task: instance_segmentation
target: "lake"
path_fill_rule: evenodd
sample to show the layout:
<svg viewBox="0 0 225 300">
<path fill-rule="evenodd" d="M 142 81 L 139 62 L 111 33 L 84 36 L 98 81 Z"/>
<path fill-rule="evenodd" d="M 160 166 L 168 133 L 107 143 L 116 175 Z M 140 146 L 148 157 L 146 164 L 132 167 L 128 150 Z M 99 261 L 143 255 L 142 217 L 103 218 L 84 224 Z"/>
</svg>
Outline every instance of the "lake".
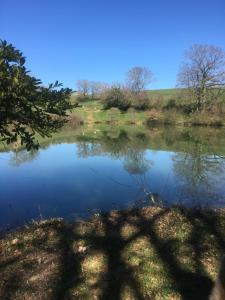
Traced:
<svg viewBox="0 0 225 300">
<path fill-rule="evenodd" d="M 222 207 L 225 203 L 225 130 L 217 128 L 148 128 L 136 126 L 127 126 L 123 128 L 117 128 L 109 125 L 101 128 L 96 125 L 96 128 L 82 128 L 77 131 L 64 131 L 50 139 L 45 140 L 38 151 L 27 152 L 23 150 L 15 152 L 3 150 L 0 153 L 0 230 L 15 228 L 33 220 L 52 217 L 62 217 L 71 221 L 114 209 L 124 209 L 149 205 L 162 205 L 169 206 L 178 204 L 186 206 L 209 207 Z"/>
</svg>

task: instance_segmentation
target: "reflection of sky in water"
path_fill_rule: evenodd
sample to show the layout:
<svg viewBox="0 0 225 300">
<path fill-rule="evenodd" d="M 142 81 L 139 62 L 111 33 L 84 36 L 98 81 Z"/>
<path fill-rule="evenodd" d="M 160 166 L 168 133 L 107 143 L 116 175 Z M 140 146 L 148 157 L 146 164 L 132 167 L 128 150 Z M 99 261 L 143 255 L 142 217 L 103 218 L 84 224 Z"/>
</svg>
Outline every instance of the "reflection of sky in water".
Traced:
<svg viewBox="0 0 225 300">
<path fill-rule="evenodd" d="M 112 157 L 106 150 L 102 155 L 93 154 L 92 156 L 82 157 L 78 148 L 75 144 L 60 144 L 41 150 L 36 154 L 30 154 L 30 157 L 23 154 L 15 159 L 15 153 L 0 153 L 0 180 L 1 184 L 0 195 L 0 227 L 16 226 L 37 218 L 41 215 L 45 217 L 64 217 L 71 220 L 77 217 L 87 216 L 88 212 L 106 211 L 112 209 L 121 209 L 140 204 L 144 198 L 144 191 L 156 193 L 164 200 L 171 204 L 179 200 L 185 200 L 188 206 L 193 199 L 187 197 L 187 190 L 191 191 L 192 186 L 184 186 L 188 183 L 184 169 L 182 175 L 182 159 L 179 163 L 178 173 L 174 166 L 174 159 L 175 153 L 171 152 L 150 150 L 132 151 Z M 225 193 L 221 172 L 217 175 L 207 174 L 208 177 L 219 177 L 213 184 L 214 191 L 222 197 Z M 205 187 L 198 186 L 199 190 L 203 191 L 203 198 L 198 200 L 207 202 Z"/>
</svg>

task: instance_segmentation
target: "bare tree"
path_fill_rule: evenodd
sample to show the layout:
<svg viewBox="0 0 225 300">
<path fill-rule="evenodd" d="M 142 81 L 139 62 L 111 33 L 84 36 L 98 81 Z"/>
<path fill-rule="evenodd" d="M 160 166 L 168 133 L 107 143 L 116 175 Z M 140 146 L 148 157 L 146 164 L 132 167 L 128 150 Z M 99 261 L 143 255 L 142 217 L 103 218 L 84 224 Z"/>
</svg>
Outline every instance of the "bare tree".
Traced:
<svg viewBox="0 0 225 300">
<path fill-rule="evenodd" d="M 90 92 L 90 81 L 86 80 L 77 80 L 76 84 L 78 92 L 84 96 L 85 98 Z"/>
<path fill-rule="evenodd" d="M 105 83 L 101 82 L 86 80 L 77 80 L 76 84 L 78 93 L 84 97 L 90 96 L 92 99 L 96 98 L 101 97 L 101 93 L 102 95 L 109 87 L 109 85 Z"/>
<path fill-rule="evenodd" d="M 111 88 L 111 85 L 109 83 L 101 82 L 100 82 L 98 87 L 99 91 L 99 94 L 105 93 L 107 90 Z"/>
<path fill-rule="evenodd" d="M 177 80 L 180 87 L 188 88 L 192 93 L 196 102 L 196 106 L 197 110 L 203 109 L 206 103 L 211 97 L 213 95 L 215 96 L 216 91 L 218 92 L 222 89 L 224 92 L 225 80 L 225 55 L 224 51 L 220 48 L 212 45 L 193 45 L 185 54 L 187 61 L 182 64 L 179 71 Z"/>
<path fill-rule="evenodd" d="M 133 92 L 138 93 L 142 91 L 146 88 L 146 86 L 152 82 L 153 78 L 153 74 L 150 69 L 146 67 L 141 67 L 137 66 L 132 68 L 126 73 L 126 79 L 127 87 Z"/>
<path fill-rule="evenodd" d="M 105 92 L 109 87 L 109 85 L 105 83 L 101 82 L 91 81 L 90 84 L 90 92 L 92 99 L 96 98 L 97 97 L 101 97 L 101 94 Z"/>
<path fill-rule="evenodd" d="M 92 99 L 94 99 L 99 93 L 99 82 L 91 81 L 90 84 L 90 94 Z"/>
</svg>

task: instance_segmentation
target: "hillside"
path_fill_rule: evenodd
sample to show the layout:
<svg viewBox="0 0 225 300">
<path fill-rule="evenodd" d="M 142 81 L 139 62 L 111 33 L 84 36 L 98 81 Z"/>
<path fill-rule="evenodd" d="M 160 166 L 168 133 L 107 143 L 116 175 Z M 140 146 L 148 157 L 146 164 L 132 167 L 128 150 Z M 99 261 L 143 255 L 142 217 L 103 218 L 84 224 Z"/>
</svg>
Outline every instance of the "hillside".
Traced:
<svg viewBox="0 0 225 300">
<path fill-rule="evenodd" d="M 180 89 L 172 88 L 174 89 L 160 89 L 152 90 L 148 90 L 149 95 L 152 96 L 161 95 L 165 100 L 169 100 L 171 98 L 175 96 L 177 96 L 177 95 L 180 91 Z"/>
</svg>

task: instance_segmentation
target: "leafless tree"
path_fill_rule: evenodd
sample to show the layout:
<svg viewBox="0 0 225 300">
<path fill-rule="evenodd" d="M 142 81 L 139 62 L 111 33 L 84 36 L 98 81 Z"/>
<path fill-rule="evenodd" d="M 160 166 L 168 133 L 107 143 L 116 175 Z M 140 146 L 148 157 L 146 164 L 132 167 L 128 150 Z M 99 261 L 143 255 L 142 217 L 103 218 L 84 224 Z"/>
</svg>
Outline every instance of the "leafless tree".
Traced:
<svg viewBox="0 0 225 300">
<path fill-rule="evenodd" d="M 103 93 L 110 87 L 107 83 L 100 82 L 87 80 L 77 80 L 76 84 L 78 93 L 84 97 L 90 96 L 92 99 L 96 98 L 100 98 Z"/>
<path fill-rule="evenodd" d="M 107 83 L 103 82 L 100 82 L 98 87 L 99 91 L 99 94 L 101 94 L 105 92 L 107 90 L 111 88 L 111 85 Z"/>
<path fill-rule="evenodd" d="M 193 45 L 185 54 L 186 62 L 182 63 L 178 76 L 177 80 L 180 87 L 186 88 L 191 91 L 196 102 L 196 109 L 199 110 L 204 108 L 207 101 L 211 99 L 212 95 L 215 97 L 216 92 L 224 91 L 225 83 L 225 55 L 224 51 L 220 48 L 212 45 Z"/>
<path fill-rule="evenodd" d="M 83 96 L 86 97 L 90 92 L 90 81 L 86 80 L 77 80 L 76 84 L 78 92 Z"/>
<path fill-rule="evenodd" d="M 94 99 L 99 93 L 99 84 L 100 84 L 99 82 L 91 81 L 90 84 L 90 94 L 92 99 Z"/>
<path fill-rule="evenodd" d="M 105 83 L 102 82 L 90 81 L 90 94 L 92 98 L 92 99 L 98 97 L 100 98 L 102 93 L 104 93 L 109 87 L 109 85 Z"/>
<path fill-rule="evenodd" d="M 150 69 L 146 67 L 141 67 L 137 66 L 132 68 L 127 72 L 126 77 L 126 82 L 127 86 L 132 92 L 137 93 L 138 93 L 146 89 L 146 86 L 152 82 L 153 78 L 153 74 Z"/>
</svg>

